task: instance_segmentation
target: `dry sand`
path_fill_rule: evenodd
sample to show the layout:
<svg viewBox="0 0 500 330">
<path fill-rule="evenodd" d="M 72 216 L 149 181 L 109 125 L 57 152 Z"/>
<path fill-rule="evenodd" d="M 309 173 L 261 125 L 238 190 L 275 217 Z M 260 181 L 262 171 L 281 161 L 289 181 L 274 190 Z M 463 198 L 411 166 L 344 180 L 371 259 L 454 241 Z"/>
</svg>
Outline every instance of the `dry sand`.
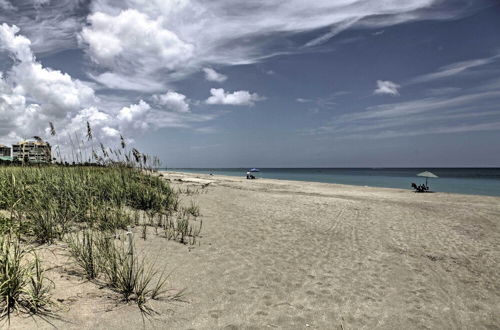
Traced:
<svg viewBox="0 0 500 330">
<path fill-rule="evenodd" d="M 172 289 L 187 288 L 183 302 L 153 302 L 152 306 L 159 314 L 144 320 L 136 306 L 123 304 L 109 289 L 84 281 L 68 257 L 63 245 L 57 245 L 44 252 L 53 268 L 49 272 L 57 287 L 53 295 L 65 308 L 58 313 L 60 319 L 48 319 L 52 324 L 65 329 L 132 329 L 143 328 L 182 329 L 494 329 L 500 329 L 500 198 L 439 193 L 417 194 L 404 190 L 262 179 L 249 180 L 232 177 L 171 173 L 163 173 L 175 186 L 200 189 L 201 193 L 182 197 L 187 202 L 196 200 L 201 209 L 204 227 L 200 244 L 193 247 L 168 241 L 151 230 L 146 241 L 136 238 L 137 244 L 150 255 L 156 256 L 158 265 L 173 271 L 169 284 Z M 38 318 L 18 318 L 13 319 L 12 328 L 49 328 L 49 324 Z"/>
</svg>

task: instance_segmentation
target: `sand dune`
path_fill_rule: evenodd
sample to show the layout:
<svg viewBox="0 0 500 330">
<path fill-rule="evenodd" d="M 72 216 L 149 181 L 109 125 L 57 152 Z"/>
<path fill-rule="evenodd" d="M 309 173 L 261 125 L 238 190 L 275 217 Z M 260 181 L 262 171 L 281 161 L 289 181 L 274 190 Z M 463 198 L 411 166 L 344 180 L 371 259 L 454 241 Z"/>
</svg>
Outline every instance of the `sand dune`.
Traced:
<svg viewBox="0 0 500 330">
<path fill-rule="evenodd" d="M 221 176 L 163 173 L 175 186 L 199 188 L 201 193 L 183 197 L 186 201 L 195 200 L 200 205 L 204 226 L 199 246 L 190 247 L 167 241 L 151 232 L 146 241 L 137 240 L 141 249 L 158 258 L 157 263 L 173 271 L 170 284 L 173 289 L 187 288 L 183 302 L 157 302 L 152 306 L 160 313 L 143 322 L 136 306 L 125 306 L 107 289 L 83 282 L 80 277 L 67 270 L 73 269 L 62 249 L 54 247 L 54 265 L 59 264 L 50 273 L 57 285 L 55 295 L 67 305 L 67 310 L 60 312 L 62 320 L 50 320 L 60 328 L 125 329 L 145 328 L 199 329 L 499 329 L 500 323 L 500 198 L 437 193 L 431 194 L 415 194 L 408 190 L 359 187 L 329 184 L 258 179 L 252 180 Z M 35 327 L 32 319 L 17 319 L 13 327 Z M 50 327 L 46 322 L 37 320 L 38 327 Z"/>
</svg>

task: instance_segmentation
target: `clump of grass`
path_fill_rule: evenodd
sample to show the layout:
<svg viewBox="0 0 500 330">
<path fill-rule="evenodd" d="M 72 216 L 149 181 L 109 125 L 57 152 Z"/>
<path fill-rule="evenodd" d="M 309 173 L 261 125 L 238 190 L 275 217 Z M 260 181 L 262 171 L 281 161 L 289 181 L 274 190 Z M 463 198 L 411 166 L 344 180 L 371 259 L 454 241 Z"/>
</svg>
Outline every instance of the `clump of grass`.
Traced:
<svg viewBox="0 0 500 330">
<path fill-rule="evenodd" d="M 29 265 L 23 264 L 25 262 L 27 251 L 20 246 L 18 242 L 13 242 L 7 238 L 0 238 L 0 293 L 1 303 L 0 305 L 2 317 L 6 316 L 9 318 L 12 311 L 22 306 L 22 296 L 24 289 L 27 285 L 27 281 L 29 277 Z"/>
<path fill-rule="evenodd" d="M 71 254 L 76 261 L 79 266 L 83 269 L 88 279 L 95 279 L 99 273 L 99 265 L 98 258 L 99 258 L 95 242 L 94 236 L 94 232 L 90 230 L 84 230 L 81 234 L 77 233 L 75 234 L 69 235 L 67 241 Z"/>
<path fill-rule="evenodd" d="M 56 239 L 60 239 L 65 230 L 66 225 L 67 227 L 67 221 L 58 218 L 55 209 L 52 205 L 43 204 L 38 200 L 26 210 L 25 217 L 30 220 L 31 232 L 38 242 L 52 244 Z"/>
<path fill-rule="evenodd" d="M 189 186 L 189 185 L 184 188 L 186 189 L 184 189 L 181 187 L 178 188 L 177 191 L 178 194 L 182 194 L 185 195 L 190 196 L 198 194 L 201 194 L 202 192 L 209 184 L 204 184 L 200 187 L 202 188 L 194 188 Z"/>
<path fill-rule="evenodd" d="M 199 206 L 194 203 L 194 201 L 191 201 L 190 206 L 183 209 L 186 213 L 190 214 L 195 217 L 199 217 L 200 215 L 200 211 Z"/>
<path fill-rule="evenodd" d="M 164 272 L 160 273 L 151 265 L 146 264 L 145 260 L 139 257 L 136 253 L 133 244 L 131 232 L 128 236 L 127 243 L 113 241 L 112 237 L 100 232 L 87 231 L 82 233 L 81 238 L 75 239 L 78 243 L 70 243 L 72 251 L 79 250 L 72 253 L 78 264 L 87 274 L 91 273 L 96 279 L 100 273 L 101 278 L 105 280 L 112 289 L 121 294 L 125 301 L 135 301 L 142 310 L 148 299 L 157 299 L 166 292 L 164 288 L 167 280 Z"/>
<path fill-rule="evenodd" d="M 187 244 L 194 245 L 197 239 L 200 235 L 203 223 L 201 220 L 197 221 L 195 219 L 191 219 L 189 211 L 180 212 L 175 218 L 167 217 L 163 227 L 165 233 L 165 237 L 169 240 L 177 241 L 183 244 Z"/>
<path fill-rule="evenodd" d="M 32 273 L 30 276 L 29 285 L 25 290 L 27 306 L 30 311 L 35 314 L 39 313 L 42 311 L 46 311 L 46 306 L 53 304 L 51 299 L 50 292 L 54 288 L 54 283 L 47 278 L 44 270 L 41 265 L 41 261 L 35 253 L 34 261 L 32 265 Z"/>
<path fill-rule="evenodd" d="M 28 312 L 35 313 L 41 312 L 44 307 L 51 304 L 50 294 L 51 286 L 46 282 L 50 282 L 46 277 L 39 258 L 35 253 L 33 256 L 34 260 L 30 260 L 28 256 L 31 252 L 20 245 L 19 241 L 14 241 L 5 236 L 0 238 L 0 317 L 6 317 L 10 320 L 11 313 L 15 310 L 24 310 Z"/>
</svg>

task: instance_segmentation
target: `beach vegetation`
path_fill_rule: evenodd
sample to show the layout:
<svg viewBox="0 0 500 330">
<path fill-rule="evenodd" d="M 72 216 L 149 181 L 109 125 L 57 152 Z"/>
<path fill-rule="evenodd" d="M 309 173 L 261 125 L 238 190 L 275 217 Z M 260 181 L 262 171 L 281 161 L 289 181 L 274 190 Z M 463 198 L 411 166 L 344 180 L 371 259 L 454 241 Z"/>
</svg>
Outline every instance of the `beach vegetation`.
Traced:
<svg viewBox="0 0 500 330">
<path fill-rule="evenodd" d="M 195 244 L 201 232 L 201 221 L 197 220 L 199 209 L 193 202 L 188 206 L 182 206 L 180 192 L 171 187 L 156 171 L 160 164 L 158 159 L 142 153 L 134 148 L 129 150 L 123 136 L 119 147 L 112 149 L 96 141 L 91 127 L 87 123 L 85 135 L 87 146 L 76 137 L 70 139 L 74 147 L 70 153 L 72 161 L 65 160 L 57 146 L 56 151 L 59 159 L 51 164 L 31 164 L 27 162 L 0 167 L 0 313 L 10 316 L 11 311 L 23 309 L 35 314 L 50 304 L 50 290 L 53 284 L 47 277 L 39 257 L 30 252 L 33 247 L 54 244 L 66 244 L 69 253 L 86 278 L 92 281 L 104 280 L 110 288 L 121 294 L 125 301 L 135 300 L 141 307 L 150 298 L 156 299 L 163 293 L 166 280 L 164 274 L 135 253 L 131 239 L 127 246 L 121 238 L 132 235 L 134 228 L 141 227 L 142 235 L 146 240 L 148 227 L 154 227 L 158 235 L 158 228 L 167 233 L 166 238 L 185 244 Z M 52 135 L 56 135 L 54 127 L 50 124 Z"/>
<path fill-rule="evenodd" d="M 78 235 L 71 235 L 69 240 L 71 248 L 71 253 L 77 262 L 81 269 L 83 269 L 89 279 L 95 279 L 100 278 L 113 290 L 120 294 L 126 302 L 135 301 L 141 309 L 144 308 L 144 304 L 150 299 L 157 299 L 166 292 L 165 287 L 167 280 L 166 272 L 161 272 L 156 269 L 154 264 L 148 264 L 145 259 L 137 253 L 134 245 L 132 233 L 127 233 L 126 238 L 118 240 L 109 232 L 95 231 L 88 230 Z"/>
<path fill-rule="evenodd" d="M 34 314 L 41 313 L 48 306 L 52 304 L 50 293 L 53 287 L 53 283 L 46 277 L 39 258 L 31 249 L 22 245 L 17 239 L 5 235 L 0 237 L 0 318 L 6 317 L 10 321 L 11 314 L 14 310 L 30 312 Z"/>
</svg>

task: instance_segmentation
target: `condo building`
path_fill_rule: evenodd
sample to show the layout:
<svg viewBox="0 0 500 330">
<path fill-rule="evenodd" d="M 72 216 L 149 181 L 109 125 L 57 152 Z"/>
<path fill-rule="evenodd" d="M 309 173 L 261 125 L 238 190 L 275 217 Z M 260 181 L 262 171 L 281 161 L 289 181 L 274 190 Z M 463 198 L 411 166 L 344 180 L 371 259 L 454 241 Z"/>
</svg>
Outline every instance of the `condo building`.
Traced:
<svg viewBox="0 0 500 330">
<path fill-rule="evenodd" d="M 15 161 L 27 162 L 32 163 L 50 163 L 52 159 L 51 148 L 50 143 L 39 140 L 27 140 L 25 141 L 21 141 L 16 144 L 13 144 L 12 149 L 12 156 Z"/>
<path fill-rule="evenodd" d="M 0 157 L 11 157 L 11 148 L 2 144 L 0 144 Z"/>
</svg>

